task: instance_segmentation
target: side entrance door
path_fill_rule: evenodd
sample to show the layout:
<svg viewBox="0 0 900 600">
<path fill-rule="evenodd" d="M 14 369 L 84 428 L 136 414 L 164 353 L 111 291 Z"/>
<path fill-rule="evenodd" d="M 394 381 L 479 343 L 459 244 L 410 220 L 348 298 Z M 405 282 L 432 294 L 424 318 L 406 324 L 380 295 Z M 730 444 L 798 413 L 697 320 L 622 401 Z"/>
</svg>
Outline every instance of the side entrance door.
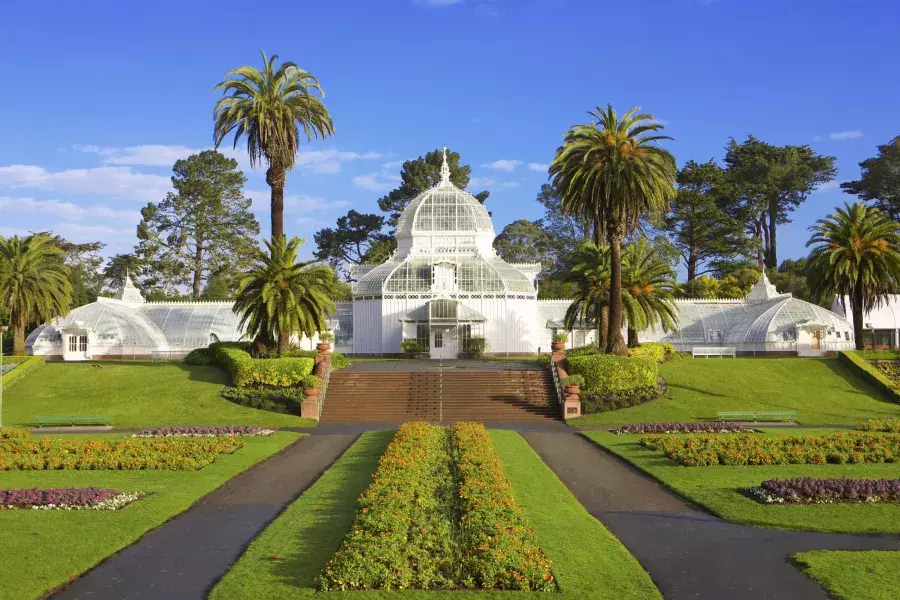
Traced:
<svg viewBox="0 0 900 600">
<path fill-rule="evenodd" d="M 431 333 L 431 339 L 430 358 L 434 359 L 453 360 L 458 358 L 458 345 L 456 331 L 456 327 L 433 327 Z"/>
</svg>

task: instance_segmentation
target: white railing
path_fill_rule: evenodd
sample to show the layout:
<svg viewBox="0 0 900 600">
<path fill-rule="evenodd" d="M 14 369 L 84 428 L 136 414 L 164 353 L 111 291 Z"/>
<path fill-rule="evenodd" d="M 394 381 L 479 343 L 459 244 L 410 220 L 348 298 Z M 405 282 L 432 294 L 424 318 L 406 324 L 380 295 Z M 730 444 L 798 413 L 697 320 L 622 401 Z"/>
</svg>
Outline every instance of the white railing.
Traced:
<svg viewBox="0 0 900 600">
<path fill-rule="evenodd" d="M 695 357 L 701 356 L 710 357 L 714 356 L 723 357 L 727 356 L 735 359 L 737 349 L 734 347 L 706 347 L 696 346 L 692 348 L 692 356 Z"/>
<path fill-rule="evenodd" d="M 327 389 L 332 369 L 332 363 L 330 355 L 326 361 L 327 365 L 325 376 L 323 379 L 323 384 L 318 399 L 317 414 L 319 419 L 321 419 L 325 401 Z"/>
<path fill-rule="evenodd" d="M 565 418 L 565 395 L 557 371 L 556 363 L 551 354 L 550 366 L 553 382 L 562 416 Z"/>
</svg>

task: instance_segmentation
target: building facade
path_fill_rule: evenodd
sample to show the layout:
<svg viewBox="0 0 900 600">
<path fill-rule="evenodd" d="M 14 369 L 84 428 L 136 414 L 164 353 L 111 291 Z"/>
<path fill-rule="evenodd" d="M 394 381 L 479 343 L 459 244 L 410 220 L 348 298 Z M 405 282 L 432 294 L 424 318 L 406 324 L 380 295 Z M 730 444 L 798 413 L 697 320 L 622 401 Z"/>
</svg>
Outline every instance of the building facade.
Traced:
<svg viewBox="0 0 900 600">
<path fill-rule="evenodd" d="M 893 350 L 900 348 L 900 295 L 889 295 L 886 299 L 881 301 L 871 310 L 865 313 L 863 319 L 863 332 L 862 340 L 864 349 Z M 835 296 L 832 306 L 832 311 L 842 316 L 852 323 L 853 315 L 849 297 L 843 297 Z"/>
</svg>

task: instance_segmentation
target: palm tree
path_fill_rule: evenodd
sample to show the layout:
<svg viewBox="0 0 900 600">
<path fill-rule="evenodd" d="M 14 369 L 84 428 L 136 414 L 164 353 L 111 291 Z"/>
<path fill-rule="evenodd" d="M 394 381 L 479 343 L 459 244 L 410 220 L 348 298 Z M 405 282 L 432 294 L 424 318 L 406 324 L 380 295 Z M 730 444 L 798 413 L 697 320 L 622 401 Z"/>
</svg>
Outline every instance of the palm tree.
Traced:
<svg viewBox="0 0 900 600">
<path fill-rule="evenodd" d="M 601 350 L 605 349 L 606 343 L 609 296 L 609 281 L 610 263 L 608 246 L 599 246 L 591 242 L 585 242 L 571 257 L 571 267 L 564 277 L 565 281 L 576 284 L 576 291 L 573 300 L 566 312 L 564 322 L 567 330 L 572 331 L 578 326 L 594 325 L 597 330 L 597 343 Z"/>
<path fill-rule="evenodd" d="M 0 304 L 5 304 L 9 310 L 13 334 L 13 355 L 25 355 L 25 328 L 32 321 L 45 322 L 58 315 L 66 314 L 70 310 L 72 290 L 69 269 L 64 263 L 63 252 L 48 236 L 34 235 L 24 238 L 14 236 L 8 239 L 0 239 Z"/>
<path fill-rule="evenodd" d="M 639 345 L 638 335 L 639 331 L 649 328 L 655 331 L 658 324 L 665 331 L 674 330 L 678 320 L 678 311 L 674 301 L 676 282 L 669 263 L 662 259 L 644 237 L 640 237 L 627 246 L 623 254 L 623 308 L 627 323 L 628 347 L 635 347 Z"/>
<path fill-rule="evenodd" d="M 811 227 L 812 236 L 806 246 L 813 246 L 809 260 L 811 272 L 810 284 L 813 292 L 824 298 L 837 293 L 842 299 L 849 295 L 851 306 L 856 348 L 863 349 L 863 315 L 887 299 L 888 294 L 900 288 L 900 225 L 876 209 L 859 202 L 852 205 L 846 204 Z"/>
<path fill-rule="evenodd" d="M 675 195 L 674 185 L 677 172 L 674 156 L 657 145 L 658 141 L 671 138 L 654 133 L 664 128 L 648 114 L 637 114 L 638 108 L 633 108 L 620 118 L 609 104 L 605 110 L 598 107 L 597 112 L 588 113 L 594 118 L 594 123 L 575 126 L 569 130 L 550 168 L 550 176 L 563 197 L 563 210 L 569 214 L 593 214 L 596 244 L 599 230 L 604 229 L 610 249 L 609 319 L 606 352 L 627 355 L 627 348 L 621 334 L 623 316 L 621 244 L 626 235 L 635 229 L 643 216 L 661 214 Z"/>
<path fill-rule="evenodd" d="M 246 136 L 251 167 L 263 161 L 268 165 L 266 180 L 271 189 L 271 235 L 273 240 L 283 237 L 284 188 L 287 171 L 294 166 L 302 130 L 308 141 L 318 137 L 325 138 L 334 134 L 334 127 L 329 113 L 322 100 L 324 93 L 317 77 L 299 68 L 292 62 L 285 62 L 276 67 L 277 54 L 268 59 L 262 51 L 264 66 L 262 72 L 251 66 L 243 66 L 228 72 L 225 79 L 213 89 L 222 90 L 224 97 L 217 102 L 214 112 L 214 140 L 216 149 L 230 133 L 234 132 L 234 148 L 242 136 Z"/>
<path fill-rule="evenodd" d="M 241 315 L 241 325 L 255 340 L 258 345 L 269 347 L 277 340 L 279 354 L 283 353 L 289 346 L 293 334 L 301 334 L 311 338 L 317 333 L 327 329 L 326 317 L 335 311 L 334 299 L 339 294 L 337 278 L 331 268 L 310 262 L 297 262 L 298 249 L 304 240 L 295 237 L 288 240 L 282 236 L 265 242 L 269 253 L 257 250 L 254 267 L 244 276 L 235 294 L 234 312 Z"/>
</svg>

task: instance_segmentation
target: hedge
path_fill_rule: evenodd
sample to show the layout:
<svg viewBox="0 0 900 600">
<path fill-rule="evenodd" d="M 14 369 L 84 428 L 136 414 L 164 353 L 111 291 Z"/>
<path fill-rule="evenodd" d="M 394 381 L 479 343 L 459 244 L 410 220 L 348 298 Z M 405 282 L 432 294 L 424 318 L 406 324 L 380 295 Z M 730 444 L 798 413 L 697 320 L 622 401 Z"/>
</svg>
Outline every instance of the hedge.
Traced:
<svg viewBox="0 0 900 600">
<path fill-rule="evenodd" d="M 16 363 L 19 365 L 1 376 L 4 388 L 8 387 L 35 369 L 44 365 L 45 361 L 43 356 L 19 356 L 15 357 L 3 357 L 4 364 Z"/>
<path fill-rule="evenodd" d="M 900 402 L 900 390 L 893 382 L 866 360 L 869 359 L 882 359 L 887 360 L 896 359 L 900 352 L 884 351 L 839 351 L 839 360 L 850 367 L 850 369 L 882 391 L 888 398 L 896 402 Z"/>
<path fill-rule="evenodd" d="M 628 392 L 657 386 L 659 376 L 657 363 L 653 359 L 641 357 L 626 357 L 597 354 L 598 355 L 579 356 L 568 359 L 571 373 L 581 375 L 585 378 L 584 390 L 588 392 L 600 393 L 615 392 Z"/>
<path fill-rule="evenodd" d="M 674 346 L 672 344 L 657 342 L 646 342 L 634 348 L 629 348 L 629 357 L 645 357 L 653 359 L 658 363 L 665 363 L 674 358 L 676 354 Z"/>
<path fill-rule="evenodd" d="M 234 343 L 219 343 L 210 345 L 215 362 L 228 370 L 236 387 L 245 387 L 253 385 L 263 385 L 284 387 L 296 385 L 302 382 L 303 378 L 311 373 L 314 365 L 314 358 L 289 358 L 255 359 L 241 346 Z"/>
</svg>

